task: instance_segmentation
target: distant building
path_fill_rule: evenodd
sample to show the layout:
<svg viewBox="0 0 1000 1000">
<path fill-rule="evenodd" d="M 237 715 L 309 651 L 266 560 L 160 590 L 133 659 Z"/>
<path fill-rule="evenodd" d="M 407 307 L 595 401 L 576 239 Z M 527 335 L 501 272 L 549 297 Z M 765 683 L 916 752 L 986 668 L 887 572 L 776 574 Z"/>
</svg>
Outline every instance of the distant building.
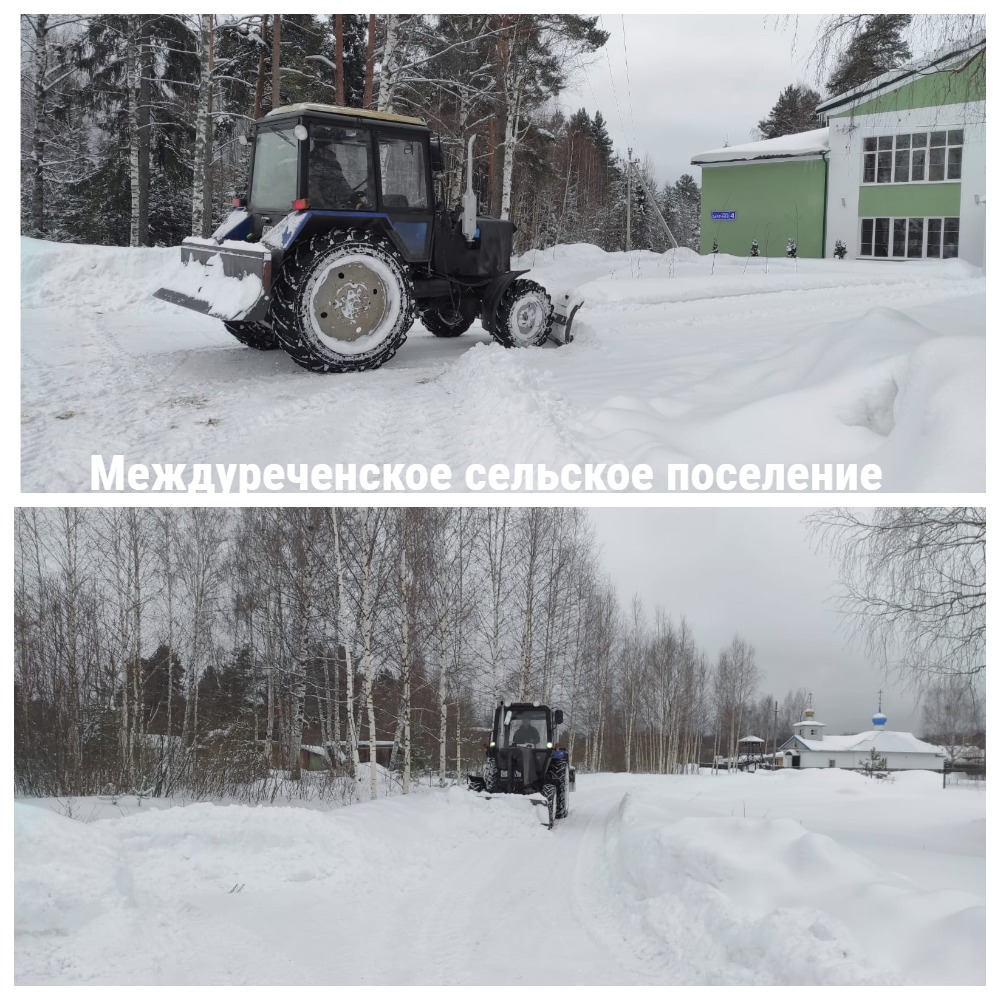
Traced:
<svg viewBox="0 0 1000 1000">
<path fill-rule="evenodd" d="M 985 263 L 985 133 L 986 129 L 985 38 L 984 34 L 886 73 L 846 93 L 822 102 L 816 109 L 828 128 L 704 152 L 693 157 L 691 163 L 702 167 L 701 253 L 708 253 L 716 240 L 720 252 L 748 257 L 752 240 L 758 241 L 760 256 L 784 256 L 787 239 L 796 239 L 798 257 L 832 257 L 839 241 L 849 258 L 904 261 L 958 257 L 980 267 Z"/>
<path fill-rule="evenodd" d="M 947 754 L 943 748 L 919 740 L 912 733 L 886 730 L 887 717 L 879 710 L 872 716 L 872 730 L 853 735 L 824 735 L 825 724 L 816 720 L 811 704 L 805 711 L 803 720 L 793 725 L 793 736 L 778 748 L 775 761 L 776 766 L 795 768 L 834 767 L 848 769 L 861 769 L 872 762 L 872 751 L 885 762 L 885 768 L 890 771 L 916 769 L 920 770 L 943 771 Z"/>
<path fill-rule="evenodd" d="M 747 257 L 755 240 L 761 257 L 785 257 L 788 238 L 796 240 L 798 257 L 823 257 L 829 128 L 822 129 L 708 151 L 693 157 L 691 163 L 702 167 L 701 224 L 701 253 L 707 253 L 716 241 L 720 252 Z"/>
</svg>

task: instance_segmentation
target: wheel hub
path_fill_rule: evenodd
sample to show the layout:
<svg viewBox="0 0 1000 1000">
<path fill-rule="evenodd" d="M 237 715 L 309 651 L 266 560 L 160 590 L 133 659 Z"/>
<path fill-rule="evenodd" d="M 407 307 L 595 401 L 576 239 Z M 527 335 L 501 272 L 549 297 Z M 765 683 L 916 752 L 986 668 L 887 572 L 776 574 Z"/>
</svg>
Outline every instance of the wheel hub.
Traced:
<svg viewBox="0 0 1000 1000">
<path fill-rule="evenodd" d="M 385 283 L 379 274 L 362 262 L 354 261 L 334 264 L 316 285 L 311 305 L 315 326 L 324 336 L 336 341 L 350 343 L 369 335 L 380 326 L 390 306 L 390 297 Z"/>
<path fill-rule="evenodd" d="M 532 342 L 544 323 L 545 313 L 535 295 L 527 295 L 516 304 L 512 312 L 513 326 L 512 334 L 520 343 Z"/>
</svg>

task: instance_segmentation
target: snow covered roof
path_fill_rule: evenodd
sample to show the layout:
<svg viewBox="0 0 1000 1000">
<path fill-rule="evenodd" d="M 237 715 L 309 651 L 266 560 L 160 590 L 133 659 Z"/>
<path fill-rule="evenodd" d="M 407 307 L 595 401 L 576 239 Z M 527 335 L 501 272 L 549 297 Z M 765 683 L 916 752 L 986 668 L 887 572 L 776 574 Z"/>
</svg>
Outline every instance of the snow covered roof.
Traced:
<svg viewBox="0 0 1000 1000">
<path fill-rule="evenodd" d="M 941 64 L 960 57 L 968 57 L 978 49 L 985 47 L 986 32 L 981 32 L 959 45 L 951 43 L 920 59 L 882 74 L 842 94 L 832 97 L 817 105 L 816 112 L 821 115 L 841 106 L 865 100 L 884 90 L 905 82 L 911 77 L 936 72 Z"/>
<path fill-rule="evenodd" d="M 943 748 L 920 740 L 910 733 L 880 730 L 873 730 L 858 734 L 825 736 L 822 740 L 812 740 L 799 736 L 791 737 L 808 749 L 819 752 L 855 752 L 868 753 L 873 749 L 880 753 L 931 753 L 941 756 L 945 755 Z"/>
<path fill-rule="evenodd" d="M 282 105 L 269 111 L 265 117 L 305 112 L 321 112 L 386 121 L 422 125 L 426 124 L 422 119 L 411 116 L 368 109 L 361 109 L 307 102 L 294 103 L 296 104 Z"/>
<path fill-rule="evenodd" d="M 822 128 L 739 145 L 729 146 L 698 154 L 691 159 L 691 164 L 704 164 L 780 158 L 822 154 L 829 151 L 829 127 Z"/>
</svg>

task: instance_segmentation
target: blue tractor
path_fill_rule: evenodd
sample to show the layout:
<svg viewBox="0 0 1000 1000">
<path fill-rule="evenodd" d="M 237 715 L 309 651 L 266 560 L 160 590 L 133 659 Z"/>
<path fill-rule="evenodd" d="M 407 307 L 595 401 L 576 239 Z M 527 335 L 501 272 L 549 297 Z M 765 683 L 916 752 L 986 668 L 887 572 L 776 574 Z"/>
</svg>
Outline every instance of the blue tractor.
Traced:
<svg viewBox="0 0 1000 1000">
<path fill-rule="evenodd" d="M 257 350 L 283 349 L 301 366 L 314 372 L 356 372 L 379 367 L 397 353 L 416 317 L 437 337 L 458 337 L 478 318 L 494 339 L 508 348 L 570 342 L 573 316 L 583 302 L 563 293 L 554 304 L 546 290 L 511 267 L 514 223 L 479 215 L 472 183 L 472 137 L 469 141 L 465 195 L 458 207 L 444 204 L 444 160 L 440 141 L 419 118 L 376 111 L 304 103 L 279 107 L 255 123 L 247 193 L 210 238 L 188 237 L 181 246 L 181 267 L 156 297 L 217 317 L 238 341 Z"/>
<path fill-rule="evenodd" d="M 575 789 L 575 770 L 570 763 L 568 750 L 556 744 L 557 729 L 563 722 L 563 711 L 532 703 L 515 702 L 508 704 L 500 702 L 495 710 L 493 726 L 480 773 L 467 774 L 468 788 L 489 797 L 502 794 L 526 795 L 534 805 L 542 806 L 545 815 L 544 826 L 553 827 L 555 820 L 569 816 L 569 793 Z"/>
</svg>

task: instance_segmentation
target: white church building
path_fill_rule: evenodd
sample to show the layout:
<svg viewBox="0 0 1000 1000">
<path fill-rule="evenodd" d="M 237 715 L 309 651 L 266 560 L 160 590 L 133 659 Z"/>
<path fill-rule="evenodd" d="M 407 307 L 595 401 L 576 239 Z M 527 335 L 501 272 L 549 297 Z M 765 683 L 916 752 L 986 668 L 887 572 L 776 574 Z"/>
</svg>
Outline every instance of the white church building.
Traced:
<svg viewBox="0 0 1000 1000">
<path fill-rule="evenodd" d="M 944 749 L 917 739 L 912 733 L 893 731 L 886 728 L 887 718 L 880 710 L 872 716 L 872 730 L 852 735 L 824 735 L 825 724 L 816 720 L 811 704 L 804 712 L 804 719 L 793 726 L 793 734 L 775 753 L 775 765 L 792 768 L 820 767 L 858 769 L 871 762 L 873 749 L 878 758 L 884 759 L 886 768 L 891 771 L 912 769 L 942 771 L 945 765 L 946 754 Z"/>
</svg>

